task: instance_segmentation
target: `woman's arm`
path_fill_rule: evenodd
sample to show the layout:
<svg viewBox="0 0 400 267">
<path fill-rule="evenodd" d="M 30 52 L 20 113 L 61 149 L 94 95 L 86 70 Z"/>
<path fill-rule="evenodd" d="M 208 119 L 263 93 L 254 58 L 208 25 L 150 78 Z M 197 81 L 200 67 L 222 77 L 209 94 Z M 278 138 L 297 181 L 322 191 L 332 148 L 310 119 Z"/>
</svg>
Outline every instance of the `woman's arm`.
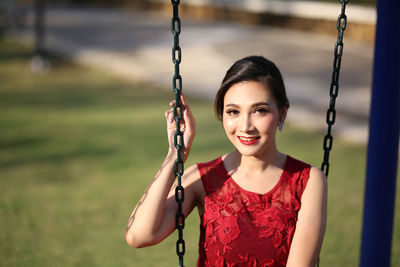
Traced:
<svg viewBox="0 0 400 267">
<path fill-rule="evenodd" d="M 315 267 L 322 244 L 326 226 L 327 216 L 327 181 L 322 171 L 312 166 L 310 173 L 310 176 L 302 196 L 301 203 L 301 207 L 298 216 L 295 233 L 292 241 L 287 263 L 287 267 Z"/>
<path fill-rule="evenodd" d="M 159 171 L 131 214 L 125 236 L 126 241 L 130 246 L 137 247 L 142 247 L 157 244 L 167 237 L 175 229 L 175 216 L 177 209 L 177 205 L 175 201 L 175 191 L 173 185 L 175 179 L 174 168 L 175 161 L 177 157 L 177 153 L 173 143 L 176 127 L 176 123 L 173 118 L 172 108 L 165 113 L 167 124 L 167 129 L 169 144 L 169 151 Z M 200 180 L 197 166 L 193 166 L 187 170 L 182 178 L 182 184 L 185 188 L 185 200 L 183 204 L 183 210 L 185 217 L 189 214 L 196 204 L 196 192 L 195 188 Z M 183 160 L 186 161 L 195 135 L 195 121 L 185 98 L 182 96 L 181 98 L 184 109 L 181 127 L 184 137 L 184 147 L 181 155 Z M 169 104 L 174 106 L 174 101 Z"/>
</svg>

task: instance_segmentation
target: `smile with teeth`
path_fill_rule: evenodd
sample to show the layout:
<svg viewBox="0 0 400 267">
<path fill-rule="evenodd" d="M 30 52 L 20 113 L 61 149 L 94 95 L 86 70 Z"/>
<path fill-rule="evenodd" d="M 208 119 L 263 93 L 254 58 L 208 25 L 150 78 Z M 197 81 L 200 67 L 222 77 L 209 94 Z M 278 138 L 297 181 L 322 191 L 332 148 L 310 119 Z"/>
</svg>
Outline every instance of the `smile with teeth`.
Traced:
<svg viewBox="0 0 400 267">
<path fill-rule="evenodd" d="M 252 137 L 238 136 L 239 141 L 243 144 L 248 145 L 250 145 L 255 143 L 261 138 L 258 136 Z"/>
</svg>

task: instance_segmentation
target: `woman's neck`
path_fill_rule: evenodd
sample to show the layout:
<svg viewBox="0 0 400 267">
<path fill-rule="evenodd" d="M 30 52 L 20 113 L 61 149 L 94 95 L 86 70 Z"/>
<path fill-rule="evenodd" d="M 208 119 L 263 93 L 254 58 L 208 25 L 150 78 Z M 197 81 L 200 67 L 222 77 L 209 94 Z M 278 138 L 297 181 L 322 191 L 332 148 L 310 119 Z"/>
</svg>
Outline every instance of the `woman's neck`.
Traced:
<svg viewBox="0 0 400 267">
<path fill-rule="evenodd" d="M 279 152 L 276 147 L 267 152 L 260 156 L 247 156 L 243 155 L 238 151 L 236 150 L 232 153 L 233 165 L 235 165 L 236 169 L 240 171 L 256 173 L 261 173 L 270 168 L 279 167 L 277 168 L 282 168 L 284 164 L 287 156 Z"/>
</svg>

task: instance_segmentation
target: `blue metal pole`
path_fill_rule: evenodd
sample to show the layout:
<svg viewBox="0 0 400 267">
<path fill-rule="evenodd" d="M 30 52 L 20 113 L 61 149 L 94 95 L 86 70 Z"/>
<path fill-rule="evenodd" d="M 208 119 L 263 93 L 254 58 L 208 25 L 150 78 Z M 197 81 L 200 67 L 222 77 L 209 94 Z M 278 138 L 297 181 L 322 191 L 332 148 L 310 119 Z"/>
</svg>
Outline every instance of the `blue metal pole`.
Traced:
<svg viewBox="0 0 400 267">
<path fill-rule="evenodd" d="M 377 19 L 372 96 L 371 102 L 367 167 L 362 236 L 361 255 L 360 267 L 390 267 L 394 211 L 397 168 L 399 149 L 400 107 L 400 0 L 378 0 L 377 9 Z"/>
</svg>

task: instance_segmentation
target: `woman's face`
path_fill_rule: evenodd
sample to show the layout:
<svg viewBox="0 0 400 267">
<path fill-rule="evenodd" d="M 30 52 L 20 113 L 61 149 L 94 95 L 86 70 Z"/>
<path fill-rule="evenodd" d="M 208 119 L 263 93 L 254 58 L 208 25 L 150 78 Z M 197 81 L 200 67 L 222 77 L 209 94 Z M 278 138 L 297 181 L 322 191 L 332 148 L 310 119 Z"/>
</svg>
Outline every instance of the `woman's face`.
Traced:
<svg viewBox="0 0 400 267">
<path fill-rule="evenodd" d="M 261 83 L 253 81 L 248 81 L 235 84 L 229 88 L 224 97 L 223 124 L 226 134 L 232 143 L 242 155 L 260 157 L 266 153 L 272 148 L 275 148 L 275 135 L 279 122 L 284 120 L 286 113 L 286 109 L 281 113 L 278 107 L 275 99 L 269 89 Z"/>
</svg>

